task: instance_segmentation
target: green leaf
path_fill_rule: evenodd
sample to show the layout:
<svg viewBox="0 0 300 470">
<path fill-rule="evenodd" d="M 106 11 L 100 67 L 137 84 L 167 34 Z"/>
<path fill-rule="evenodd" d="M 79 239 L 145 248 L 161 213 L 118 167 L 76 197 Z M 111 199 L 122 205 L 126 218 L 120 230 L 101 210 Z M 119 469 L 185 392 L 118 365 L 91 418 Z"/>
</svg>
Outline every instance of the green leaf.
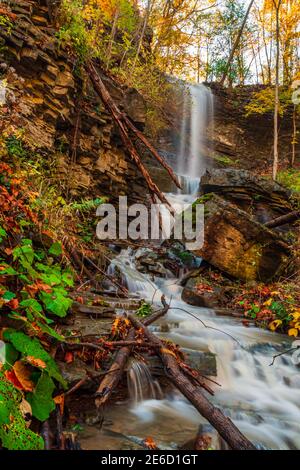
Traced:
<svg viewBox="0 0 300 470">
<path fill-rule="evenodd" d="M 41 305 L 37 300 L 30 298 L 31 299 L 27 299 L 20 302 L 20 307 L 28 308 L 34 313 L 41 313 L 43 310 Z"/>
<path fill-rule="evenodd" d="M 56 242 L 54 243 L 53 243 L 49 250 L 49 254 L 56 256 L 60 256 L 62 253 L 62 247 L 60 243 Z"/>
<path fill-rule="evenodd" d="M 40 450 L 44 449 L 44 443 L 42 438 L 28 428 L 20 410 L 20 404 L 22 400 L 22 394 L 0 373 L 0 438 L 2 446 L 10 450 Z"/>
<path fill-rule="evenodd" d="M 32 412 L 33 416 L 43 422 L 48 419 L 50 414 L 55 408 L 55 404 L 52 397 L 53 392 L 55 388 L 55 385 L 53 381 L 47 373 L 42 373 L 39 379 L 34 391 L 27 394 L 26 398 L 30 404 L 32 408 Z"/>
<path fill-rule="evenodd" d="M 17 297 L 16 296 L 15 293 L 14 293 L 10 291 L 6 291 L 3 295 L 2 298 L 7 302 L 8 302 L 13 299 Z"/>
<path fill-rule="evenodd" d="M 48 325 L 44 323 L 38 321 L 37 324 L 41 329 L 43 332 L 56 339 L 59 341 L 64 341 L 65 339 L 62 335 L 58 334 L 55 330 Z"/>
<path fill-rule="evenodd" d="M 72 273 L 69 271 L 65 271 L 62 275 L 62 280 L 66 286 L 71 287 L 75 286 L 74 285 L 74 279 Z"/>
<path fill-rule="evenodd" d="M 48 311 L 60 317 L 65 317 L 69 309 L 73 302 L 70 298 L 66 297 L 64 292 L 60 289 L 54 288 L 52 293 L 40 292 L 39 296 Z"/>
<path fill-rule="evenodd" d="M 4 343 L 2 340 L 0 343 L 0 363 L 2 363 L 2 366 L 4 370 L 10 370 L 13 365 L 16 361 L 19 355 L 19 354 L 13 346 L 9 343 Z"/>
<path fill-rule="evenodd" d="M 61 284 L 61 277 L 54 273 L 50 274 L 43 274 L 42 273 L 41 278 L 45 284 L 47 284 L 52 287 L 53 286 Z"/>
<path fill-rule="evenodd" d="M 24 246 L 20 246 L 16 247 L 13 251 L 13 259 L 15 260 L 19 260 L 19 261 L 24 268 L 27 268 L 28 265 L 31 266 L 33 262 L 34 258 L 34 251 L 31 245 L 25 245 Z"/>
<path fill-rule="evenodd" d="M 2 243 L 3 239 L 7 237 L 7 233 L 0 225 L 0 243 Z"/>
<path fill-rule="evenodd" d="M 67 386 L 66 381 L 62 377 L 59 371 L 56 363 L 52 357 L 44 350 L 37 338 L 31 338 L 22 332 L 10 329 L 4 331 L 3 336 L 4 340 L 12 343 L 16 350 L 20 352 L 25 359 L 28 356 L 32 356 L 45 362 L 46 366 L 46 371 L 48 372 L 49 376 L 61 383 L 64 388 Z"/>
<path fill-rule="evenodd" d="M 22 238 L 21 244 L 24 246 L 32 246 L 32 240 L 30 239 L 25 239 L 27 238 L 23 239 Z"/>
<path fill-rule="evenodd" d="M 11 267 L 7 265 L 8 266 L 4 268 L 6 269 L 0 271 L 1 275 L 16 275 L 18 274 L 17 271 L 16 271 Z"/>
</svg>

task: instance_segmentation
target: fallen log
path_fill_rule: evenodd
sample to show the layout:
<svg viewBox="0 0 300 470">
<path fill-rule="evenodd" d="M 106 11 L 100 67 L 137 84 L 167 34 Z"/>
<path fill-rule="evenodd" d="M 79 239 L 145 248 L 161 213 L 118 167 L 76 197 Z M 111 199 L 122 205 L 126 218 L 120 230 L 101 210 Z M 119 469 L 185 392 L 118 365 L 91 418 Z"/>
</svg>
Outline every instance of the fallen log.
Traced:
<svg viewBox="0 0 300 470">
<path fill-rule="evenodd" d="M 159 163 L 164 167 L 175 184 L 179 189 L 183 189 L 176 175 L 172 169 L 166 162 L 159 154 L 152 144 L 146 138 L 142 132 L 137 129 L 129 118 L 125 115 L 124 114 L 124 119 L 129 128 L 149 150 Z"/>
<path fill-rule="evenodd" d="M 173 383 L 181 392 L 195 407 L 203 417 L 207 419 L 210 423 L 219 433 L 233 450 L 255 450 L 255 446 L 244 436 L 230 419 L 223 414 L 221 410 L 214 406 L 204 395 L 199 385 L 194 384 L 184 375 L 176 358 L 171 351 L 167 350 L 163 342 L 139 321 L 132 315 L 128 316 L 135 328 L 143 330 L 145 335 L 150 342 L 157 346 L 157 350 L 164 365 L 167 376 L 171 379 Z"/>
<path fill-rule="evenodd" d="M 112 392 L 117 386 L 122 376 L 128 360 L 131 353 L 134 348 L 134 344 L 129 346 L 125 346 L 120 349 L 116 355 L 115 359 L 109 370 L 109 372 L 102 381 L 95 395 L 96 399 L 95 402 L 98 409 L 101 408 L 106 404 L 110 397 Z M 169 306 L 167 305 L 164 296 L 161 300 L 164 307 L 161 310 L 155 313 L 148 318 L 141 324 L 143 327 L 148 326 L 167 313 Z M 125 341 L 130 343 L 134 342 L 136 333 L 135 328 L 131 328 L 125 340 Z"/>
<path fill-rule="evenodd" d="M 289 223 L 295 222 L 296 220 L 300 219 L 300 213 L 299 209 L 289 213 L 271 220 L 265 223 L 265 226 L 269 228 L 275 228 L 286 224 Z"/>
<path fill-rule="evenodd" d="M 150 193 L 156 195 L 160 201 L 168 207 L 173 216 L 175 215 L 174 210 L 167 199 L 152 179 L 148 171 L 143 164 L 137 151 L 129 135 L 128 124 L 124 118 L 124 114 L 119 109 L 112 99 L 101 78 L 97 72 L 93 64 L 90 62 L 86 64 L 86 70 L 91 80 L 95 90 L 102 100 L 105 106 L 111 113 L 114 120 L 118 126 L 122 142 L 140 171 L 146 182 L 149 189 Z"/>
</svg>

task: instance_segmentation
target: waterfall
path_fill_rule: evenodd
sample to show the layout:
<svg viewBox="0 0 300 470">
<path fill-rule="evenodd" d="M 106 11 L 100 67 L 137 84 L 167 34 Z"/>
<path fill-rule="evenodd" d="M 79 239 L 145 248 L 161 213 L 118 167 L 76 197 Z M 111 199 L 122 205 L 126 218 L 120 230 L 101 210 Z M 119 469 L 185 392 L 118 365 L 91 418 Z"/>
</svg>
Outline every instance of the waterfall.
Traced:
<svg viewBox="0 0 300 470">
<path fill-rule="evenodd" d="M 213 121 L 214 103 L 213 95 L 210 89 L 201 84 L 197 85 L 188 84 L 184 92 L 182 111 L 182 117 L 180 133 L 180 142 L 178 154 L 177 168 L 177 172 L 183 185 L 185 193 L 195 193 L 198 188 L 200 177 L 206 172 L 206 135 L 209 124 Z"/>
<path fill-rule="evenodd" d="M 128 370 L 127 374 L 128 388 L 130 397 L 136 405 L 137 404 L 148 399 L 161 399 L 163 395 L 159 384 L 157 380 L 154 380 L 148 367 L 144 362 L 140 361 L 133 360 Z"/>
</svg>

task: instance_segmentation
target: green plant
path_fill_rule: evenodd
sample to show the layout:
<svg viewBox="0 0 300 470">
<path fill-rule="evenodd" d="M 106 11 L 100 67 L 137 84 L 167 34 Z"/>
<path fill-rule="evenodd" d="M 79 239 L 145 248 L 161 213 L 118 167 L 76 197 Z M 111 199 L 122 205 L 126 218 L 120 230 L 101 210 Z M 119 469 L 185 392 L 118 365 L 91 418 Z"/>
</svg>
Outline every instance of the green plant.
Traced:
<svg viewBox="0 0 300 470">
<path fill-rule="evenodd" d="M 149 303 L 143 301 L 141 305 L 136 312 L 136 315 L 143 318 L 148 316 L 150 315 L 152 311 L 151 306 Z"/>
<path fill-rule="evenodd" d="M 26 157 L 27 153 L 28 152 L 24 149 L 22 141 L 15 135 L 10 135 L 5 139 L 5 143 L 8 154 L 11 156 L 22 158 Z"/>
<path fill-rule="evenodd" d="M 287 169 L 289 170 L 279 171 L 278 174 L 278 182 L 285 186 L 295 193 L 300 193 L 300 171 L 296 169 Z"/>
<path fill-rule="evenodd" d="M 15 388 L 13 384 L 5 378 L 4 374 L 0 370 L 0 439 L 3 447 L 12 450 L 42 450 L 44 447 L 44 443 L 42 438 L 28 428 L 21 411 L 20 406 L 23 399 L 23 396 L 21 392 Z"/>
</svg>

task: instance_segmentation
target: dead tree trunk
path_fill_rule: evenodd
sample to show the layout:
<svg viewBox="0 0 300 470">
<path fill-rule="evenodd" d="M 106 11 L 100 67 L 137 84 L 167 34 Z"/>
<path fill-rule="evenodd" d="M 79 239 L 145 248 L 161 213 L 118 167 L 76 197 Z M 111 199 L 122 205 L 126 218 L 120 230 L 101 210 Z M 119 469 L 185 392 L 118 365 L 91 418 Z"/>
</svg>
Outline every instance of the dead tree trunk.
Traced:
<svg viewBox="0 0 300 470">
<path fill-rule="evenodd" d="M 297 210 L 271 220 L 266 223 L 265 224 L 266 227 L 271 228 L 275 228 L 284 225 L 288 223 L 291 223 L 299 219 L 300 217 L 300 211 L 298 210 Z"/>
<path fill-rule="evenodd" d="M 206 418 L 233 450 L 255 450 L 255 446 L 242 434 L 232 421 L 223 414 L 221 410 L 217 408 L 204 396 L 200 386 L 194 385 L 185 376 L 181 370 L 176 358 L 171 351 L 166 350 L 166 347 L 159 338 L 152 333 L 138 320 L 133 315 L 128 315 L 132 323 L 137 329 L 143 329 L 144 333 L 148 340 L 156 346 L 160 357 L 165 367 L 166 374 L 187 399 L 191 402 L 204 418 Z"/>
</svg>

